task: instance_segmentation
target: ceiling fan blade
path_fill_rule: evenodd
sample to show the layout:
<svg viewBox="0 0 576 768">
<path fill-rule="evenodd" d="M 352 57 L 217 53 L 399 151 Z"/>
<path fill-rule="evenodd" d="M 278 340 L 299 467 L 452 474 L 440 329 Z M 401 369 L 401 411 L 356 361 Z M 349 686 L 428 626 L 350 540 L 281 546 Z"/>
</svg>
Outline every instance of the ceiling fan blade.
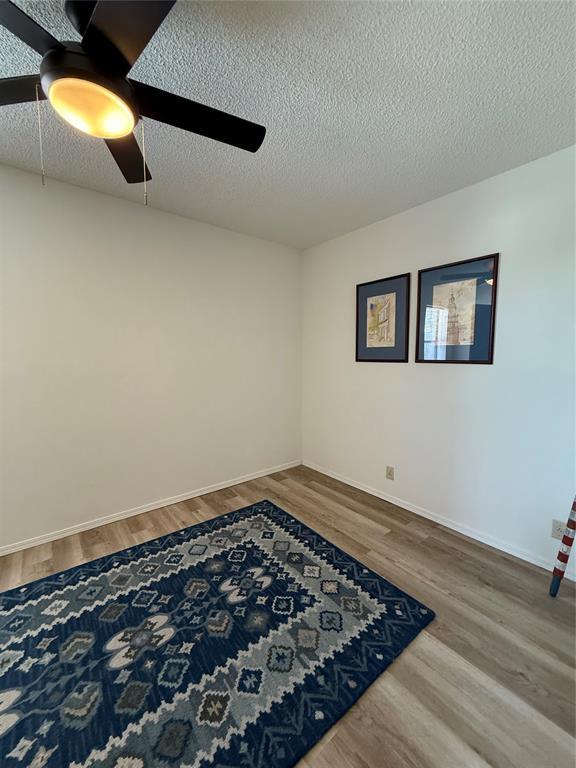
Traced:
<svg viewBox="0 0 576 768">
<path fill-rule="evenodd" d="M 61 46 L 58 40 L 45 30 L 15 4 L 9 0 L 0 0 L 0 25 L 4 26 L 8 30 L 22 41 L 42 55 L 44 55 L 50 49 Z"/>
<path fill-rule="evenodd" d="M 24 76 L 0 79 L 0 106 L 6 105 L 36 101 L 37 95 L 36 87 L 41 84 L 39 75 L 26 75 Z M 46 98 L 42 89 L 38 87 L 38 98 L 42 100 Z"/>
<path fill-rule="evenodd" d="M 140 183 L 144 181 L 144 163 L 143 156 L 133 133 L 125 137 L 118 139 L 106 139 L 105 142 L 109 149 L 124 177 L 128 183 Z M 152 178 L 147 166 L 146 169 L 146 180 L 148 181 Z"/>
<path fill-rule="evenodd" d="M 82 41 L 83 49 L 95 59 L 106 60 L 114 58 L 113 67 L 118 74 L 125 75 L 134 64 L 174 4 L 176 0 L 98 0 L 87 26 Z"/>
<path fill-rule="evenodd" d="M 233 115 L 137 81 L 129 80 L 135 92 L 137 104 L 141 114 L 152 119 L 255 153 L 262 144 L 266 131 L 265 127 Z"/>
</svg>

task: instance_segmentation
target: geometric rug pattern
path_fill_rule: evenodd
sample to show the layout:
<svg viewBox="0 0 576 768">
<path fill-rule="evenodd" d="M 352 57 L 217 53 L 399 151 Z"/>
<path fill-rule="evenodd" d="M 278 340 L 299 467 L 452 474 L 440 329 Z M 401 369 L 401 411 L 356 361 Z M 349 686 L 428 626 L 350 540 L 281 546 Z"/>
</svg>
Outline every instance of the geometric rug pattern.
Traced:
<svg viewBox="0 0 576 768">
<path fill-rule="evenodd" d="M 433 618 L 433 612 L 267 500 L 254 505 L 0 594 L 0 763 L 3 768 L 269 768 L 293 767 Z"/>
</svg>

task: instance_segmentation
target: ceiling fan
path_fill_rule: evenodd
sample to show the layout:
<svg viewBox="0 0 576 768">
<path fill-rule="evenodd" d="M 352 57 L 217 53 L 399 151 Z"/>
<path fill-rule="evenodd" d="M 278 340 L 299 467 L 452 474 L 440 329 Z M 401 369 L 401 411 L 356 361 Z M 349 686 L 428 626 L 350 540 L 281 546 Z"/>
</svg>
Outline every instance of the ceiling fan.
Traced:
<svg viewBox="0 0 576 768">
<path fill-rule="evenodd" d="M 127 74 L 177 0 L 65 0 L 64 7 L 67 16 L 82 38 L 80 43 L 58 41 L 10 0 L 0 0 L 0 24 L 43 56 L 39 74 L 0 79 L 0 106 L 48 98 L 52 106 L 63 119 L 85 133 L 104 140 L 127 182 L 138 183 L 151 178 L 133 131 L 140 117 L 143 116 L 255 153 L 261 145 L 266 131 L 264 127 L 241 118 L 128 78 Z"/>
</svg>

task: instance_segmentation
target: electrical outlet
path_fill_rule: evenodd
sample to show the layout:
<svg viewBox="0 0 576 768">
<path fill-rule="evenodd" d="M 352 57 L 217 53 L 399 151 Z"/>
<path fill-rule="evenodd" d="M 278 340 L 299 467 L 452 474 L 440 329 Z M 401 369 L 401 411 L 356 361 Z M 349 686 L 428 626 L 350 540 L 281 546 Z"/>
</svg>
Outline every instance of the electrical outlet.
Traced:
<svg viewBox="0 0 576 768">
<path fill-rule="evenodd" d="M 551 534 L 552 538 L 556 539 L 561 540 L 563 536 L 565 531 L 566 525 L 565 523 L 559 520 L 552 520 L 552 527 Z"/>
<path fill-rule="evenodd" d="M 388 480 L 392 480 L 393 482 L 394 478 L 395 468 L 391 466 L 386 466 L 386 479 Z"/>
</svg>

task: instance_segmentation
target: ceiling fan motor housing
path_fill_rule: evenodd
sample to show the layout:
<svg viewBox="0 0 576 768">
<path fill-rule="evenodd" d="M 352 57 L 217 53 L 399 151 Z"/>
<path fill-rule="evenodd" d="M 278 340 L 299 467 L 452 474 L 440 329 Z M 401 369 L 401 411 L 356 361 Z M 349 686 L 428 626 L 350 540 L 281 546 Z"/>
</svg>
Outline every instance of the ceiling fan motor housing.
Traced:
<svg viewBox="0 0 576 768">
<path fill-rule="evenodd" d="M 125 78 L 116 76 L 107 72 L 100 66 L 96 66 L 86 54 L 79 43 L 67 41 L 47 52 L 42 59 L 40 67 L 41 85 L 44 94 L 48 97 L 50 88 L 55 81 L 64 78 L 73 78 L 90 81 L 114 93 L 125 103 L 129 106 L 133 113 L 136 123 L 138 119 L 138 111 L 131 85 Z"/>
<path fill-rule="evenodd" d="M 64 9 L 68 18 L 76 30 L 83 35 L 93 13 L 96 4 L 96 0 L 64 0 Z"/>
</svg>

